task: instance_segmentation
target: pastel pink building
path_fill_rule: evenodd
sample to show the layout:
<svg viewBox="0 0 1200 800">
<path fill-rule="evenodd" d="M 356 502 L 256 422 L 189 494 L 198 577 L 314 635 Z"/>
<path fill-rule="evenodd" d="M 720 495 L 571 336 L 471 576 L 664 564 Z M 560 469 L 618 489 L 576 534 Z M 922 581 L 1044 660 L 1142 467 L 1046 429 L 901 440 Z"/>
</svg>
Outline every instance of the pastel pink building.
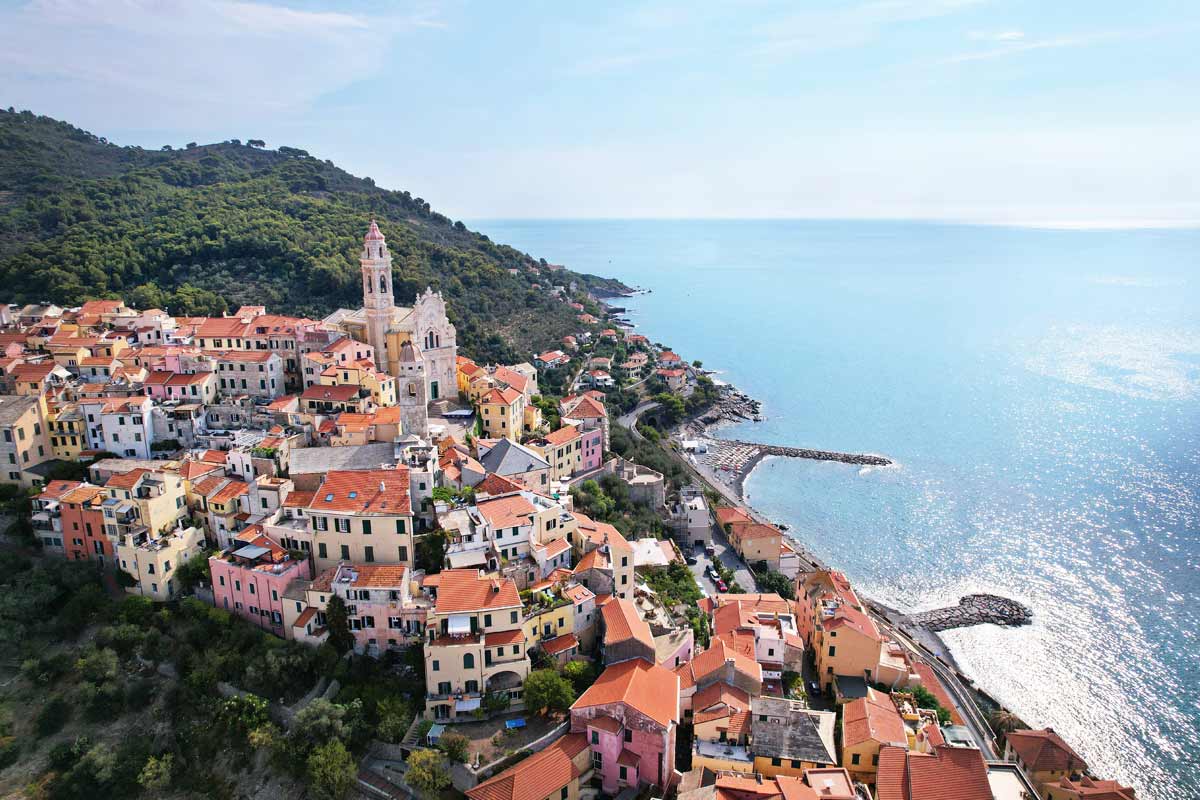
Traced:
<svg viewBox="0 0 1200 800">
<path fill-rule="evenodd" d="M 585 733 L 591 753 L 593 769 L 600 778 L 604 793 L 615 796 L 626 787 L 658 786 L 663 791 L 676 784 L 679 776 L 674 767 L 677 726 L 680 718 L 679 678 L 671 671 L 636 658 L 609 666 L 571 707 L 571 733 Z"/>
<path fill-rule="evenodd" d="M 581 430 L 582 459 L 579 472 L 586 473 L 600 468 L 603 462 L 604 444 L 603 429 L 597 428 L 590 430 Z"/>
<path fill-rule="evenodd" d="M 214 374 L 210 372 L 188 374 L 163 371 L 150 371 L 144 382 L 144 393 L 155 400 L 187 400 L 199 403 L 210 403 L 215 400 L 217 380 Z"/>
<path fill-rule="evenodd" d="M 331 583 L 332 592 L 342 598 L 348 609 L 348 622 L 355 641 L 355 651 L 375 656 L 390 648 L 401 647 L 423 636 L 426 618 L 430 603 L 425 599 L 413 600 L 408 569 L 403 565 L 369 564 L 351 564 L 343 563 L 338 565 Z"/>
<path fill-rule="evenodd" d="M 293 580 L 310 578 L 309 558 L 297 559 L 263 533 L 257 525 L 243 531 L 230 542 L 230 548 L 209 558 L 214 596 L 214 604 L 248 620 L 280 636 L 284 635 L 283 604 L 285 591 Z"/>
</svg>

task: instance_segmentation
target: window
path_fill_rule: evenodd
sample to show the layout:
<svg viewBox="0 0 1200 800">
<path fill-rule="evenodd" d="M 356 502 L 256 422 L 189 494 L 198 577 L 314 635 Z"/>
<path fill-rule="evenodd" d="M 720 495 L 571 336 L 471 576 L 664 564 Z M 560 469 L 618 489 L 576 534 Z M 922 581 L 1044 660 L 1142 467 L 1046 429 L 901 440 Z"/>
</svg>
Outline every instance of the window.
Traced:
<svg viewBox="0 0 1200 800">
<path fill-rule="evenodd" d="M 362 520 L 362 534 L 367 535 L 371 535 L 371 522 L 368 520 Z"/>
<path fill-rule="evenodd" d="M 836 654 L 836 646 L 831 645 L 829 648 L 828 655 L 833 658 Z"/>
<path fill-rule="evenodd" d="M 468 653 L 464 654 L 463 661 L 463 665 L 464 669 L 473 669 L 475 665 L 474 654 Z"/>
<path fill-rule="evenodd" d="M 348 545 L 341 545 L 340 549 L 341 551 L 341 558 L 346 561 L 350 560 L 350 554 Z"/>
<path fill-rule="evenodd" d="M 780 758 L 772 758 L 772 765 L 778 767 L 782 765 L 782 762 Z"/>
<path fill-rule="evenodd" d="M 432 663 L 431 667 L 432 671 L 440 671 L 440 664 L 439 660 L 435 659 Z"/>
<path fill-rule="evenodd" d="M 593 767 L 598 770 L 602 768 L 603 759 L 602 758 L 602 753 L 598 751 L 593 751 Z"/>
<path fill-rule="evenodd" d="M 399 559 L 402 563 L 408 561 L 408 552 L 406 546 L 399 546 L 398 550 L 399 552 Z"/>
<path fill-rule="evenodd" d="M 518 619 L 518 611 L 512 611 L 510 617 L 510 622 L 513 624 L 517 623 Z"/>
<path fill-rule="evenodd" d="M 619 780 L 627 780 L 627 767 L 623 766 L 619 766 Z"/>
<path fill-rule="evenodd" d="M 347 533 L 350 531 L 350 523 L 349 518 L 335 518 L 335 526 L 337 531 Z"/>
<path fill-rule="evenodd" d="M 851 755 L 851 765 L 859 765 L 861 759 L 861 755 L 859 753 L 855 753 Z"/>
<path fill-rule="evenodd" d="M 256 584 L 250 583 L 248 587 L 249 594 L 254 595 L 256 594 Z"/>
<path fill-rule="evenodd" d="M 484 624 L 485 628 L 491 627 L 492 623 L 492 616 L 489 614 L 484 614 Z"/>
<path fill-rule="evenodd" d="M 406 534 L 406 525 L 404 519 L 396 519 L 396 533 L 401 534 Z"/>
<path fill-rule="evenodd" d="M 877 767 L 878 765 L 878 755 L 876 754 L 872 756 L 872 765 Z"/>
<path fill-rule="evenodd" d="M 627 728 L 624 732 L 624 740 L 627 744 L 632 742 L 632 731 Z"/>
<path fill-rule="evenodd" d="M 791 767 L 797 769 L 801 768 L 801 761 L 796 759 L 791 759 Z"/>
<path fill-rule="evenodd" d="M 374 563 L 373 546 L 366 546 L 364 549 L 365 553 L 364 558 L 365 562 L 370 563 Z"/>
<path fill-rule="evenodd" d="M 320 542 L 318 545 L 318 554 L 321 559 L 327 558 L 327 550 L 326 543 Z"/>
<path fill-rule="evenodd" d="M 560 795 L 560 800 L 567 800 L 568 796 L 568 787 L 564 786 L 561 790 Z"/>
</svg>

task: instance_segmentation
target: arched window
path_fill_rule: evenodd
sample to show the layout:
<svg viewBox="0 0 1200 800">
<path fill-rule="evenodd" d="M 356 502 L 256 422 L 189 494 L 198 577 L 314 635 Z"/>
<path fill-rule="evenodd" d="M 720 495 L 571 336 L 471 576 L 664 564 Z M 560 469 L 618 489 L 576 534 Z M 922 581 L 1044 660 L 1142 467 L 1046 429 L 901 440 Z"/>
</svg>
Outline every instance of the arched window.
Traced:
<svg viewBox="0 0 1200 800">
<path fill-rule="evenodd" d="M 366 287 L 367 293 L 373 293 L 373 283 L 368 275 L 365 280 Z"/>
<path fill-rule="evenodd" d="M 466 653 L 463 658 L 463 665 L 464 669 L 473 669 L 475 665 L 474 660 L 474 656 L 470 653 Z"/>
<path fill-rule="evenodd" d="M 379 281 L 380 289 L 380 293 L 386 293 L 387 289 L 386 288 L 386 276 L 380 275 Z"/>
</svg>

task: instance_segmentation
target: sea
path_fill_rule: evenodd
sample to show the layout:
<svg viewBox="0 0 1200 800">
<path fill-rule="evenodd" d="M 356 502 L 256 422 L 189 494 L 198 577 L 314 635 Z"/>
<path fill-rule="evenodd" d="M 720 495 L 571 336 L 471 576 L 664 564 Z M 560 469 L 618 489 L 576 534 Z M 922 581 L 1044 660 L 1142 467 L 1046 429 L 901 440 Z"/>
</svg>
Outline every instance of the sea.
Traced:
<svg viewBox="0 0 1200 800">
<path fill-rule="evenodd" d="M 889 221 L 489 220 L 472 224 L 494 240 L 575 270 L 618 278 L 645 293 L 615 301 L 641 331 L 762 401 L 766 420 L 723 429 L 730 438 L 832 450 L 883 454 L 897 463 L 884 469 L 776 458 L 763 461 L 746 482 L 747 499 L 825 561 L 844 570 L 865 595 L 909 611 L 950 605 L 969 592 L 990 592 L 1016 598 L 1034 609 L 1034 624 L 1016 630 L 987 625 L 947 632 L 943 635 L 964 671 L 1033 727 L 1053 726 L 1098 773 L 1133 786 L 1142 800 L 1200 799 L 1200 404 L 1200 229 L 1074 230 Z"/>
</svg>

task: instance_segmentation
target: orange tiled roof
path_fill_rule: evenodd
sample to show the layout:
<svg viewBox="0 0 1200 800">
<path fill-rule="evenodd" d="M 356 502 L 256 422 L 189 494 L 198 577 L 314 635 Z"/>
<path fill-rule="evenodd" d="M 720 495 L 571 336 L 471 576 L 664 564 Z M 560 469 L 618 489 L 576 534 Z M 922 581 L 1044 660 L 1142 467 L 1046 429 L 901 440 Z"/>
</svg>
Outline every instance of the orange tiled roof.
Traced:
<svg viewBox="0 0 1200 800">
<path fill-rule="evenodd" d="M 314 511 L 410 515 L 412 511 L 409 493 L 409 477 L 407 468 L 399 467 L 394 469 L 351 471 L 332 471 L 327 473 L 320 487 L 314 494 L 310 509 Z"/>
<path fill-rule="evenodd" d="M 407 570 L 405 565 L 366 564 L 354 565 L 355 578 L 350 585 L 361 588 L 389 588 L 403 585 Z"/>
<path fill-rule="evenodd" d="M 480 402 L 483 404 L 511 406 L 521 398 L 521 393 L 511 388 L 494 388 L 483 395 Z"/>
<path fill-rule="evenodd" d="M 885 745 L 889 744 L 907 748 L 907 733 L 903 720 L 890 697 L 872 688 L 868 688 L 867 696 L 847 703 L 843 708 L 843 747 L 850 747 L 868 741 L 874 741 Z"/>
<path fill-rule="evenodd" d="M 573 647 L 577 647 L 579 643 L 573 632 L 542 642 L 542 647 L 544 652 L 549 655 L 556 655 L 561 652 L 567 651 Z"/>
<path fill-rule="evenodd" d="M 618 598 L 604 606 L 602 613 L 605 626 L 604 640 L 606 645 L 633 640 L 637 641 L 654 650 L 654 639 L 649 626 L 639 615 L 633 602 L 622 598 Z"/>
<path fill-rule="evenodd" d="M 988 778 L 986 763 L 978 749 L 941 745 L 932 754 L 911 753 L 900 747 L 886 746 L 880 749 L 877 775 L 876 800 L 993 800 Z"/>
<path fill-rule="evenodd" d="M 572 706 L 572 709 L 602 706 L 618 703 L 624 704 L 664 726 L 679 720 L 679 678 L 672 672 L 660 666 L 652 665 L 641 659 L 635 658 L 609 666 Z"/>
<path fill-rule="evenodd" d="M 549 796 L 557 796 L 562 789 L 578 779 L 581 773 L 573 761 L 587 748 L 586 737 L 582 734 L 567 734 L 542 751 L 532 755 L 466 792 L 470 800 L 541 800 Z"/>
<path fill-rule="evenodd" d="M 516 585 L 510 578 L 502 580 L 480 577 L 476 570 L 464 569 L 451 569 L 441 571 L 437 594 L 437 599 L 435 609 L 436 613 L 456 613 L 484 609 L 510 607 L 519 607 L 521 603 Z"/>
<path fill-rule="evenodd" d="M 530 524 L 532 516 L 536 510 L 531 502 L 519 493 L 506 496 L 479 501 L 476 506 L 479 512 L 488 522 L 495 529 L 524 526 Z"/>
<path fill-rule="evenodd" d="M 1021 759 L 1031 772 L 1058 771 L 1075 772 L 1084 770 L 1088 765 L 1051 727 L 1040 730 L 1019 730 L 1010 732 L 1006 736 L 1007 742 Z"/>
<path fill-rule="evenodd" d="M 579 431 L 576 426 L 570 425 L 559 428 L 543 437 L 545 442 L 553 446 L 561 446 L 579 437 Z"/>
</svg>

